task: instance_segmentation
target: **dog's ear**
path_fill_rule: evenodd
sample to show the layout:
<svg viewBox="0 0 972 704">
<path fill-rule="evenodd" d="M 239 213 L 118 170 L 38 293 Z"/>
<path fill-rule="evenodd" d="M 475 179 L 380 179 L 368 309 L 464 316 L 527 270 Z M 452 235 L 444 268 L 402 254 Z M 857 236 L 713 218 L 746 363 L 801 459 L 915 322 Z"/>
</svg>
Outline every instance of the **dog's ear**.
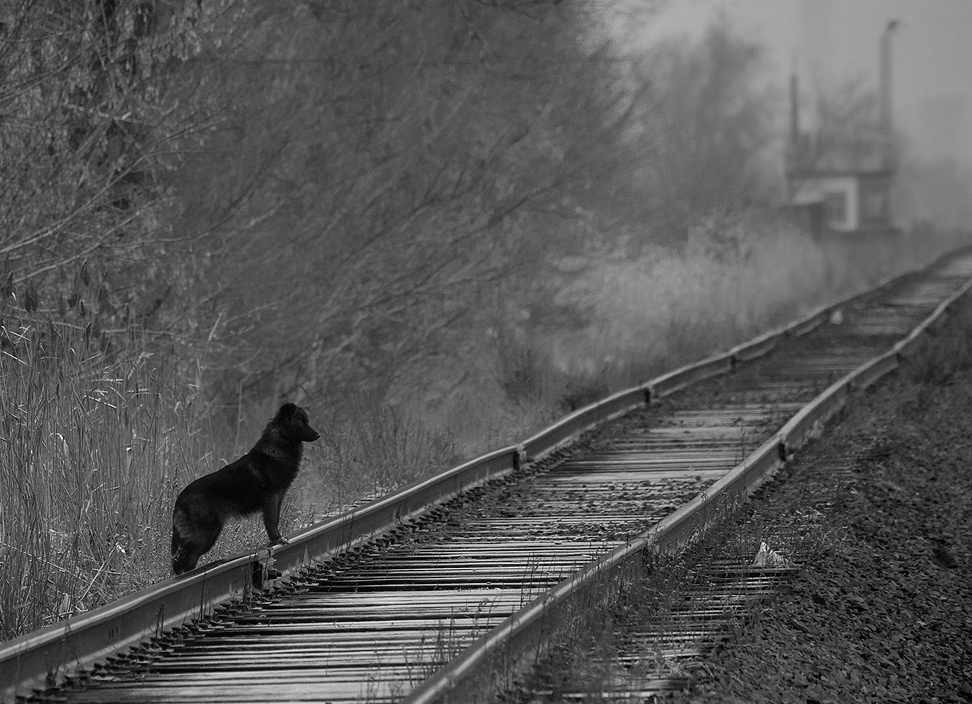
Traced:
<svg viewBox="0 0 972 704">
<path fill-rule="evenodd" d="M 296 405 L 290 402 L 282 404 L 277 414 L 279 418 L 284 419 L 288 419 L 294 415 L 297 409 Z"/>
</svg>

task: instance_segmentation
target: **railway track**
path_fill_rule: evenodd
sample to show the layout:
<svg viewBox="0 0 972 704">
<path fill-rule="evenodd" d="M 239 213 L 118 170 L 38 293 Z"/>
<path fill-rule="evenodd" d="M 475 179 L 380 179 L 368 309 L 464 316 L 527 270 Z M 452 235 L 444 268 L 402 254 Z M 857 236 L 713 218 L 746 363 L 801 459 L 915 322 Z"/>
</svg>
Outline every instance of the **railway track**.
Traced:
<svg viewBox="0 0 972 704">
<path fill-rule="evenodd" d="M 546 636 L 613 573 L 649 550 L 674 548 L 690 539 L 720 500 L 752 489 L 842 406 L 849 394 L 889 372 L 972 280 L 972 252 L 962 252 L 865 294 L 822 309 L 783 329 L 590 406 L 518 445 L 502 449 L 292 537 L 290 546 L 216 562 L 93 612 L 0 646 L 0 683 L 4 700 L 73 702 L 408 701 L 467 700 L 505 682 L 517 668 L 530 661 Z"/>
</svg>

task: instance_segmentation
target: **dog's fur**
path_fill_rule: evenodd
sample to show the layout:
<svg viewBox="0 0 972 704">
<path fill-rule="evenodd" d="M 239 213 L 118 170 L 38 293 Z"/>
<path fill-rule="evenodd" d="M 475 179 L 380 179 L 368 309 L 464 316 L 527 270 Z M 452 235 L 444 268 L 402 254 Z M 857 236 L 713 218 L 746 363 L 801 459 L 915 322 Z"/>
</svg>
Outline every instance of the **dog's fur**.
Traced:
<svg viewBox="0 0 972 704">
<path fill-rule="evenodd" d="M 284 495 L 298 473 L 303 443 L 316 441 L 321 436 L 309 424 L 307 412 L 291 403 L 285 403 L 266 427 L 260 439 L 246 455 L 223 468 L 193 481 L 179 495 L 174 506 L 171 551 L 173 572 L 178 575 L 194 568 L 199 558 L 214 546 L 227 519 L 262 511 L 265 528 L 272 544 L 287 542 L 278 531 L 279 514 Z"/>
</svg>

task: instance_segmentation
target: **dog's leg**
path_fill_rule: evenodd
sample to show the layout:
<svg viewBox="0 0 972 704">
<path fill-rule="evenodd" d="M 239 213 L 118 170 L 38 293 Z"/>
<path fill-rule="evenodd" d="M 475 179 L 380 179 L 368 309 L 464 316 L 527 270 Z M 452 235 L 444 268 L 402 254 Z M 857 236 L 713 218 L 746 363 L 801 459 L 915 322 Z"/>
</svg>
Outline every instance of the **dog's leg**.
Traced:
<svg viewBox="0 0 972 704">
<path fill-rule="evenodd" d="M 279 516 L 281 511 L 285 493 L 281 492 L 277 501 L 277 511 L 278 523 L 279 521 Z M 284 545 L 289 544 L 289 540 L 285 537 L 280 535 L 278 539 L 279 543 Z"/>
<path fill-rule="evenodd" d="M 283 497 L 283 493 L 271 494 L 266 497 L 264 501 L 263 512 L 264 523 L 269 538 L 272 544 L 287 544 L 289 541 L 282 537 L 278 530 L 279 515 Z"/>
</svg>

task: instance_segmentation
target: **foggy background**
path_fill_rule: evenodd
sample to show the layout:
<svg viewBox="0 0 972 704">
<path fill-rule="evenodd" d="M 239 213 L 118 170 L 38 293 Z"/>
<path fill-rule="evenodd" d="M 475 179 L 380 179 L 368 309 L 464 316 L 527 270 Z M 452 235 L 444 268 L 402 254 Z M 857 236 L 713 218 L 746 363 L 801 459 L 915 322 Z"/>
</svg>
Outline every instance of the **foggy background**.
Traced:
<svg viewBox="0 0 972 704">
<path fill-rule="evenodd" d="M 817 96 L 849 82 L 860 82 L 875 89 L 878 84 L 880 37 L 891 19 L 901 23 L 892 38 L 892 102 L 895 126 L 908 157 L 926 163 L 937 163 L 941 169 L 953 168 L 966 179 L 972 179 L 972 4 L 959 0 L 680 0 L 659 4 L 656 14 L 630 35 L 632 42 L 650 44 L 665 36 L 680 35 L 698 36 L 712 22 L 722 19 L 731 23 L 744 35 L 764 46 L 766 78 L 783 91 L 794 69 L 799 77 L 802 102 L 801 120 L 806 127 L 813 128 L 815 116 L 811 105 Z M 947 220 L 958 227 L 970 211 L 955 204 Z M 933 216 L 928 205 L 921 202 L 905 215 L 919 219 Z M 625 21 L 619 20 L 616 31 L 630 31 Z"/>
</svg>

